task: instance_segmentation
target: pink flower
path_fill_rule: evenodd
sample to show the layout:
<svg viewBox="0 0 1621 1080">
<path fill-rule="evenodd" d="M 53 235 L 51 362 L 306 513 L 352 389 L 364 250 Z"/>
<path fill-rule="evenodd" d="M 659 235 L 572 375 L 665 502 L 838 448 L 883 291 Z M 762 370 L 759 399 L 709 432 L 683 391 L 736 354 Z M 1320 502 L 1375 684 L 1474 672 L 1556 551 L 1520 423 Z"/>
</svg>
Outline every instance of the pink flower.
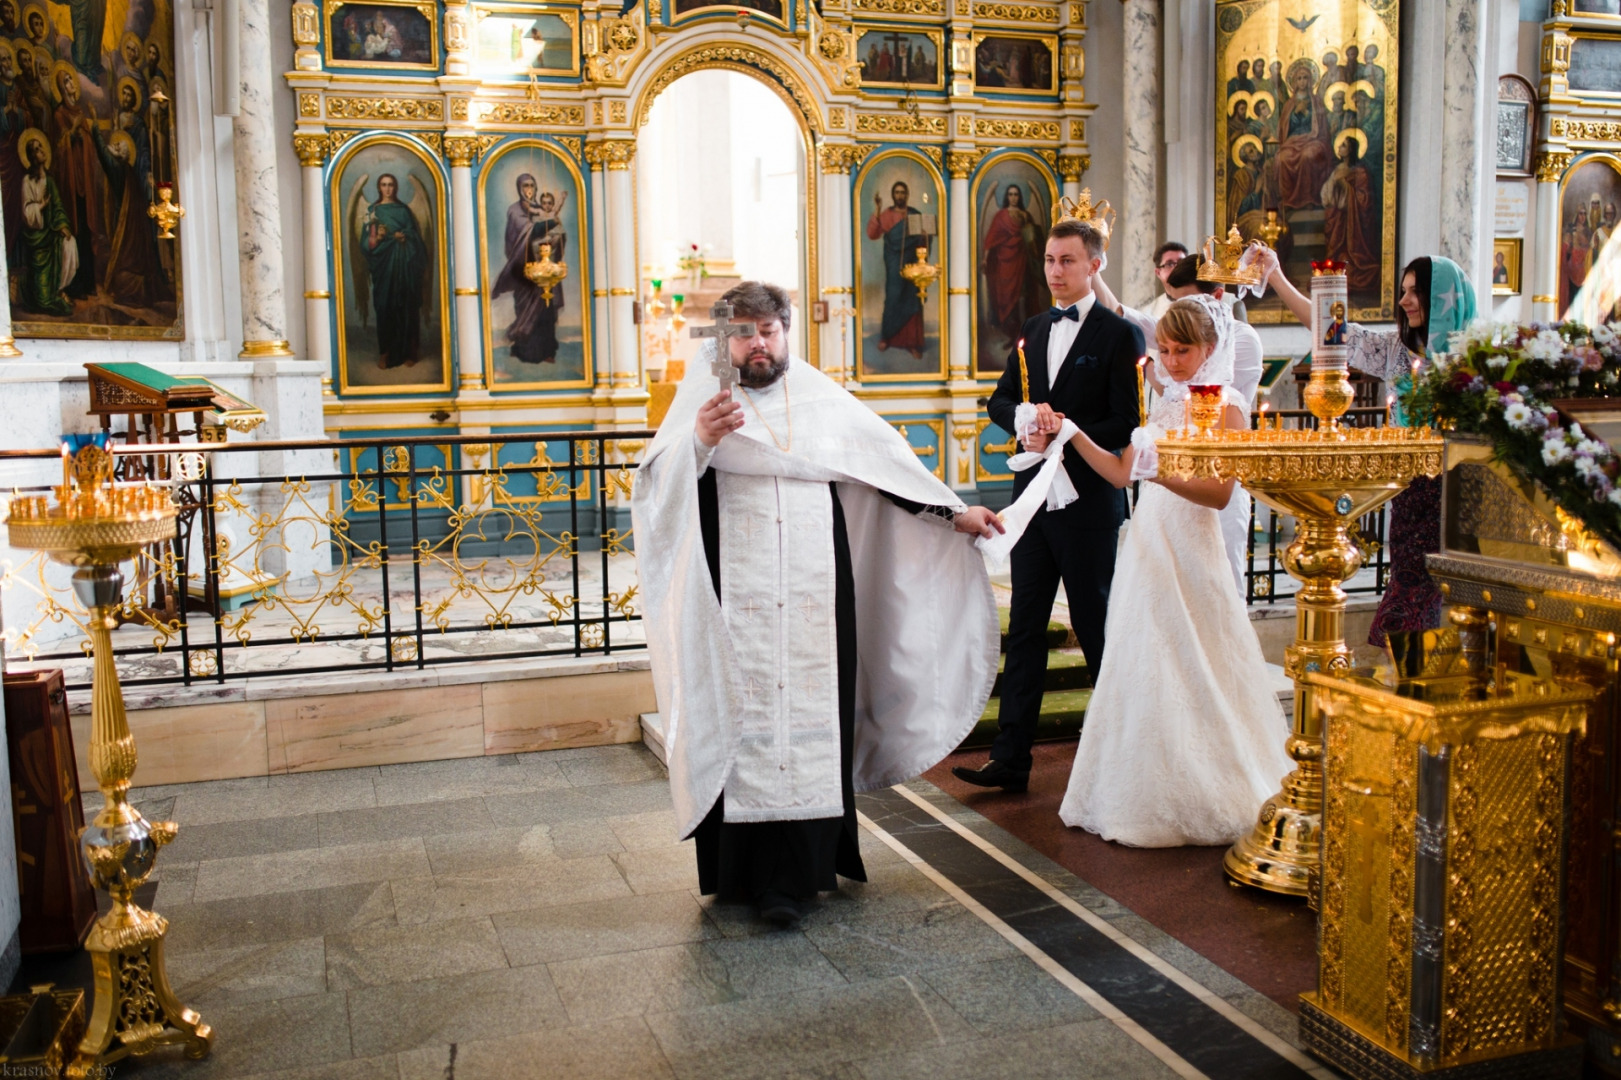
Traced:
<svg viewBox="0 0 1621 1080">
<path fill-rule="evenodd" d="M 1581 369 L 1590 372 L 1597 372 L 1603 367 L 1604 357 L 1598 350 L 1589 345 L 1583 345 L 1573 349 L 1572 354 L 1579 362 Z"/>
</svg>

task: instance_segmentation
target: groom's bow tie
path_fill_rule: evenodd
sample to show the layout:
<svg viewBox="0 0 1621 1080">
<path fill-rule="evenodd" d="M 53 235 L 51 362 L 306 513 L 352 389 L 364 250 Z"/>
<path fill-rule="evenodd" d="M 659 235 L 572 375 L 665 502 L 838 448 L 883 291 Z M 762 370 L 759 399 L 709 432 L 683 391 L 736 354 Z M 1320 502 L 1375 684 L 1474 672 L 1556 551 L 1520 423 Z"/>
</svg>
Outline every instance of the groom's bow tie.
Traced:
<svg viewBox="0 0 1621 1080">
<path fill-rule="evenodd" d="M 1064 319 L 1079 321 L 1078 307 L 1075 304 L 1065 308 L 1052 308 L 1049 313 L 1051 321 L 1055 323 Z"/>
</svg>

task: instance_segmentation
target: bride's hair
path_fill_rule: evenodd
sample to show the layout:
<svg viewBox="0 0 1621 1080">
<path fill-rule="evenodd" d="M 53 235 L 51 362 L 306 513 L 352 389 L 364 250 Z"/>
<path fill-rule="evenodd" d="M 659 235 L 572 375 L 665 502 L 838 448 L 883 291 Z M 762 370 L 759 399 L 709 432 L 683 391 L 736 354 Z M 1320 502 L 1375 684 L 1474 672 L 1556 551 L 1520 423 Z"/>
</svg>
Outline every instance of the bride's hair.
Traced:
<svg viewBox="0 0 1621 1080">
<path fill-rule="evenodd" d="M 1156 336 L 1161 340 L 1191 346 L 1205 345 L 1214 347 L 1219 341 L 1218 329 L 1203 303 L 1190 297 L 1178 300 L 1170 305 L 1157 323 Z"/>
</svg>

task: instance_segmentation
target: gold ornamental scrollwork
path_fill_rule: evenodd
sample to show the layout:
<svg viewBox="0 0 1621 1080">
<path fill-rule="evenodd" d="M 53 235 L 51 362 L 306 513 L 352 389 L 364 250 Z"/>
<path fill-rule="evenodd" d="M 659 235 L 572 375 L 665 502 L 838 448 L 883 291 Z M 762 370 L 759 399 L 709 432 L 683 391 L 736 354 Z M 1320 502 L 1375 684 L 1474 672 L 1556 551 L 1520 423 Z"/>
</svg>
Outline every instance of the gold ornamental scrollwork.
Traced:
<svg viewBox="0 0 1621 1080">
<path fill-rule="evenodd" d="M 301 117 L 310 118 L 318 118 L 320 114 L 320 97 L 319 93 L 303 92 L 298 95 L 298 112 Z"/>
<path fill-rule="evenodd" d="M 336 129 L 328 132 L 327 137 L 330 153 L 336 153 L 339 148 L 351 139 L 363 133 L 362 131 L 355 129 Z"/>
<path fill-rule="evenodd" d="M 576 136 L 559 136 L 557 141 L 568 149 L 571 155 L 577 160 L 581 158 L 581 151 L 583 143 L 583 138 Z"/>
<path fill-rule="evenodd" d="M 825 174 L 847 174 L 864 160 L 874 149 L 871 145 L 849 144 L 840 145 L 823 145 L 818 148 L 818 158 L 821 170 Z"/>
<path fill-rule="evenodd" d="M 1580 141 L 1614 143 L 1621 142 L 1621 123 L 1611 121 L 1581 120 L 1554 118 L 1550 123 L 1550 133 L 1555 138 L 1566 138 Z"/>
<path fill-rule="evenodd" d="M 325 100 L 327 117 L 337 119 L 357 119 L 439 121 L 443 119 L 443 98 L 364 98 L 330 97 Z"/>
<path fill-rule="evenodd" d="M 549 104 L 530 101 L 481 102 L 479 120 L 484 123 L 545 126 L 581 127 L 584 123 L 584 110 L 583 106 Z"/>
<path fill-rule="evenodd" d="M 1572 151 L 1541 151 L 1536 154 L 1533 166 L 1538 183 L 1557 183 L 1569 167 L 1573 158 Z"/>
<path fill-rule="evenodd" d="M 1056 121 L 983 119 L 975 119 L 975 133 L 977 137 L 1004 140 L 1043 141 L 1058 141 L 1061 127 Z"/>
<path fill-rule="evenodd" d="M 968 151 L 948 151 L 945 156 L 946 166 L 950 177 L 954 179 L 967 179 L 977 167 L 979 163 L 990 151 L 985 148 Z"/>
<path fill-rule="evenodd" d="M 1091 163 L 1090 154 L 1059 154 L 1058 159 L 1058 170 L 1061 177 L 1064 181 L 1077 183 L 1081 181 L 1085 173 L 1089 170 Z"/>
<path fill-rule="evenodd" d="M 599 170 L 605 167 L 611 171 L 621 171 L 628 170 L 635 154 L 636 141 L 627 139 L 616 139 L 587 143 L 584 148 L 583 157 L 593 169 Z"/>
<path fill-rule="evenodd" d="M 1055 7 L 1002 3 L 975 3 L 973 13 L 976 20 L 993 20 L 1023 23 L 1045 23 L 1051 25 L 1058 25 L 1060 21 L 1060 11 Z"/>
<path fill-rule="evenodd" d="M 637 6 L 626 16 L 604 16 L 594 22 L 587 21 L 582 28 L 582 44 L 586 59 L 584 77 L 588 85 L 621 86 L 626 84 L 636 63 L 649 47 L 642 6 Z"/>
<path fill-rule="evenodd" d="M 459 97 L 451 99 L 450 108 L 451 116 L 452 120 L 461 121 L 466 121 L 469 116 L 469 99 Z"/>
<path fill-rule="evenodd" d="M 946 12 L 944 0 L 855 0 L 855 9 L 860 11 L 892 15 L 935 16 L 943 16 Z"/>
<path fill-rule="evenodd" d="M 942 116 L 923 116 L 913 117 L 905 113 L 858 113 L 856 120 L 857 133 L 895 135 L 924 135 L 942 137 L 947 136 L 947 118 Z"/>
<path fill-rule="evenodd" d="M 295 45 L 302 47 L 319 45 L 319 17 L 316 5 L 305 0 L 300 0 L 292 5 L 292 34 Z"/>
<path fill-rule="evenodd" d="M 467 50 L 470 44 L 467 21 L 465 15 L 461 9 L 455 6 L 448 6 L 446 10 L 445 33 L 445 43 L 447 51 L 458 52 Z"/>
<path fill-rule="evenodd" d="M 446 135 L 443 140 L 445 157 L 452 167 L 468 167 L 480 158 L 481 150 L 480 141 L 477 136 L 463 135 Z"/>
<path fill-rule="evenodd" d="M 813 23 L 813 33 L 815 37 L 815 56 L 833 86 L 850 90 L 858 89 L 861 82 L 862 66 L 856 56 L 854 36 L 847 26 L 838 26 L 816 19 Z"/>
<path fill-rule="evenodd" d="M 294 149 L 303 167 L 320 167 L 326 162 L 331 146 L 328 134 L 294 134 L 293 139 Z"/>
<path fill-rule="evenodd" d="M 635 125 L 638 129 L 646 124 L 653 103 L 661 92 L 682 76 L 696 70 L 707 68 L 762 71 L 770 75 L 792 99 L 814 134 L 823 133 L 822 115 L 817 100 L 797 74 L 768 53 L 746 45 L 711 45 L 698 47 L 677 57 L 662 68 L 642 93 L 636 112 Z"/>
</svg>

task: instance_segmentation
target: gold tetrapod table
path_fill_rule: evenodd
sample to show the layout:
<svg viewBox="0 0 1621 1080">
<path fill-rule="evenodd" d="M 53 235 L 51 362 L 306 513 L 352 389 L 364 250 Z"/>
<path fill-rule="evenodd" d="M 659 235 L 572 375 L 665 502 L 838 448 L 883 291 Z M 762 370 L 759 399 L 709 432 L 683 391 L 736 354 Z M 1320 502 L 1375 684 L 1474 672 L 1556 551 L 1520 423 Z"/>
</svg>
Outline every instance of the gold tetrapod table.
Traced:
<svg viewBox="0 0 1621 1080">
<path fill-rule="evenodd" d="M 1297 767 L 1284 779 L 1281 792 L 1264 802 L 1255 828 L 1226 853 L 1223 869 L 1234 882 L 1288 895 L 1307 896 L 1310 876 L 1319 865 L 1323 795 L 1321 722 L 1305 675 L 1347 669 L 1351 652 L 1343 639 L 1346 596 L 1341 585 L 1362 567 L 1362 554 L 1348 532 L 1357 519 L 1384 504 L 1418 476 L 1434 476 L 1440 471 L 1442 438 L 1426 429 L 1388 428 L 1340 428 L 1334 421 L 1349 402 L 1348 392 L 1324 406 L 1322 393 L 1307 398 L 1325 422 L 1318 431 L 1217 431 L 1165 438 L 1158 443 L 1161 475 L 1189 479 L 1235 479 L 1259 501 L 1298 520 L 1296 535 L 1283 555 L 1284 566 L 1303 586 L 1296 594 L 1297 636 L 1286 652 L 1286 673 L 1295 681 L 1293 727 L 1286 749 Z"/>
<path fill-rule="evenodd" d="M 145 546 L 175 537 L 175 508 L 166 489 L 111 485 L 111 458 L 97 447 L 87 447 L 74 459 L 76 486 L 59 487 L 57 506 L 36 495 L 12 500 L 7 526 L 12 547 L 43 550 L 54 561 L 75 567 L 72 587 L 89 612 L 88 628 L 93 648 L 92 725 L 89 758 L 105 804 L 80 838 L 95 886 L 111 895 L 112 907 L 93 924 L 85 944 L 94 966 L 94 1001 L 87 1029 L 66 1075 L 79 1080 L 128 1055 L 146 1053 L 165 1045 L 182 1044 L 188 1057 L 201 1059 L 211 1050 L 213 1031 L 194 1011 L 180 1004 L 169 984 L 163 957 L 168 921 L 132 902 L 135 891 L 150 876 L 158 849 L 175 838 L 175 822 L 148 823 L 126 798 L 137 761 L 109 639 L 121 601 L 123 577 L 118 564 L 136 558 Z"/>
</svg>

